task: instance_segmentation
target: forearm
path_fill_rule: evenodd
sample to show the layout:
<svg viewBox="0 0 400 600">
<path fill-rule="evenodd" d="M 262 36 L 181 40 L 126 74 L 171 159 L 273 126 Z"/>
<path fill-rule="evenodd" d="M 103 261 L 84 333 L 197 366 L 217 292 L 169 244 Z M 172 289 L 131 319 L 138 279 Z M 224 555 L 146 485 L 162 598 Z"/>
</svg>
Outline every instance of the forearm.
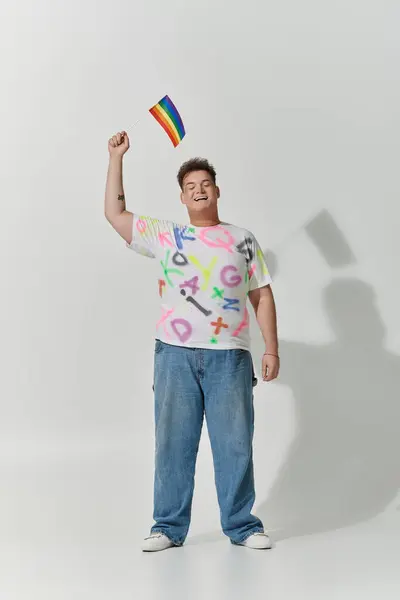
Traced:
<svg viewBox="0 0 400 600">
<path fill-rule="evenodd" d="M 261 298 L 255 311 L 256 318 L 265 342 L 266 352 L 273 354 L 279 355 L 278 346 L 277 323 L 276 310 L 274 298 L 271 289 L 269 294 Z"/>
<path fill-rule="evenodd" d="M 107 219 L 112 219 L 118 216 L 126 210 L 125 198 L 123 184 L 123 157 L 117 155 L 110 157 L 107 175 L 105 195 L 105 215 Z"/>
</svg>

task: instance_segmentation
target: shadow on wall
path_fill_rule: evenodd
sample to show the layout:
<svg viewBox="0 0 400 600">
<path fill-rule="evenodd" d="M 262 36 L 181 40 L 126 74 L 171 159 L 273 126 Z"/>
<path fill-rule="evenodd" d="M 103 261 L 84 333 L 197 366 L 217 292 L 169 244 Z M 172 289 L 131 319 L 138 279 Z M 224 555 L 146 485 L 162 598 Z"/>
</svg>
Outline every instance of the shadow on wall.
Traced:
<svg viewBox="0 0 400 600">
<path fill-rule="evenodd" d="M 322 291 L 323 304 L 336 339 L 325 346 L 280 340 L 282 367 L 277 381 L 289 386 L 293 391 L 297 434 L 289 450 L 285 461 L 266 500 L 257 506 L 256 512 L 276 540 L 335 529 L 369 519 L 380 513 L 396 495 L 400 486 L 400 438 L 399 434 L 400 412 L 399 392 L 400 386 L 400 357 L 387 351 L 384 346 L 385 328 L 376 305 L 376 295 L 371 285 L 356 278 L 335 277 Z M 355 258 L 343 236 L 327 212 L 323 211 L 304 228 L 330 267 L 338 268 L 355 262 Z M 272 275 L 277 268 L 277 259 L 270 252 L 265 251 Z M 262 339 L 253 335 L 255 356 L 263 352 Z M 260 464 L 256 469 L 259 478 L 263 470 Z"/>
</svg>

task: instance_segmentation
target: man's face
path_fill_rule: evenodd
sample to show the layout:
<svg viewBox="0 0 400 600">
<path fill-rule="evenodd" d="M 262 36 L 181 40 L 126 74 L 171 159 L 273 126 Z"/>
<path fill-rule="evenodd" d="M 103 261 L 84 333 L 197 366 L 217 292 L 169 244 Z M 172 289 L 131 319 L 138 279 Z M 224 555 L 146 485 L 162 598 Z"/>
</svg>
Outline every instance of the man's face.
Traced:
<svg viewBox="0 0 400 600">
<path fill-rule="evenodd" d="M 201 211 L 211 212 L 215 209 L 220 193 L 218 186 L 215 185 L 210 174 L 206 171 L 194 171 L 187 174 L 183 181 L 183 189 L 181 193 L 181 201 L 192 211 L 200 212 Z"/>
</svg>

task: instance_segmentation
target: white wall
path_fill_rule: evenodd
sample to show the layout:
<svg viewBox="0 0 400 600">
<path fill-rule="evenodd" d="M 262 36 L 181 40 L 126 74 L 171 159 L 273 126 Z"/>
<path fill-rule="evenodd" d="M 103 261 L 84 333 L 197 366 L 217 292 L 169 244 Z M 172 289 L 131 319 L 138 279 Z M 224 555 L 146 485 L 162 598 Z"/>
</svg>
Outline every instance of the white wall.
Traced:
<svg viewBox="0 0 400 600">
<path fill-rule="evenodd" d="M 107 470 L 104 485 L 123 490 L 128 480 L 137 525 L 151 524 L 153 445 L 152 351 L 157 294 L 155 263 L 129 251 L 102 216 L 108 139 L 116 130 L 127 129 L 133 145 L 125 161 L 127 208 L 158 217 L 187 220 L 179 200 L 176 173 L 182 161 L 199 154 L 215 164 L 222 193 L 219 216 L 253 231 L 270 256 L 281 338 L 282 368 L 280 381 L 269 385 L 260 382 L 255 391 L 256 415 L 255 452 L 257 514 L 284 536 L 333 528 L 374 516 L 390 505 L 395 510 L 400 482 L 399 458 L 400 292 L 398 283 L 399 225 L 399 3 L 387 0 L 223 3 L 219 2 L 35 2 L 3 0 L 0 19 L 2 51 L 1 236 L 1 458 L 8 488 L 5 509 L 42 489 L 41 508 L 56 485 L 49 475 L 70 461 L 92 460 L 99 466 L 113 453 L 117 455 L 121 471 Z M 192 533 L 205 533 L 219 528 L 208 438 L 203 435 L 198 465 Z M 188 135 L 176 150 L 147 110 L 168 92 L 182 114 Z M 258 373 L 262 346 L 253 322 L 253 355 Z M 103 492 L 91 488 L 85 479 L 87 501 Z"/>
</svg>

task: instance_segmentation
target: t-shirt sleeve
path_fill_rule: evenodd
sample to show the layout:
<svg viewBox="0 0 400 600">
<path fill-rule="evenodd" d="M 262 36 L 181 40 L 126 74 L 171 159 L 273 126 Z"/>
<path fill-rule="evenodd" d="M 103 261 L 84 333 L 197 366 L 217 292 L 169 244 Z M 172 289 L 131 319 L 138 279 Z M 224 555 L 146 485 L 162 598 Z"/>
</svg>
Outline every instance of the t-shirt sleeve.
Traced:
<svg viewBox="0 0 400 600">
<path fill-rule="evenodd" d="M 270 275 L 264 254 L 256 238 L 252 235 L 252 242 L 251 246 L 252 252 L 252 259 L 249 263 L 249 291 L 268 285 L 273 281 Z"/>
<path fill-rule="evenodd" d="M 126 243 L 127 247 L 142 255 L 153 259 L 157 256 L 157 251 L 161 246 L 168 245 L 172 245 L 173 225 L 170 221 L 162 220 L 152 217 L 139 215 L 135 213 L 133 214 L 132 235 L 132 240 L 130 244 Z"/>
</svg>

